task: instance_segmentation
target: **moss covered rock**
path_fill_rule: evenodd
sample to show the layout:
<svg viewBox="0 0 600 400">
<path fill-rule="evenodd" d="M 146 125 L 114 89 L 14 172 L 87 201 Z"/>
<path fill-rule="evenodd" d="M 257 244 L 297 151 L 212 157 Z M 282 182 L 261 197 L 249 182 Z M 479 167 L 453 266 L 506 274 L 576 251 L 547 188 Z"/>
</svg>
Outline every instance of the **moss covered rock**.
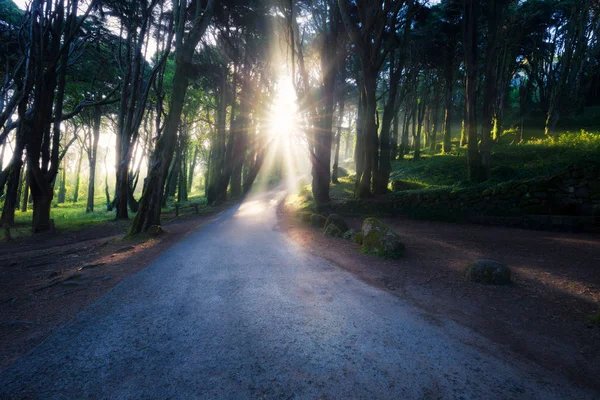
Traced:
<svg viewBox="0 0 600 400">
<path fill-rule="evenodd" d="M 324 233 L 325 235 L 331 237 L 342 237 L 342 232 L 337 226 L 333 224 L 330 224 L 325 228 Z"/>
<path fill-rule="evenodd" d="M 344 232 L 348 230 L 348 226 L 344 219 L 339 215 L 337 214 L 332 214 L 327 217 L 327 219 L 325 223 L 325 229 L 327 229 L 330 225 L 334 225 L 342 232 Z"/>
<path fill-rule="evenodd" d="M 372 253 L 382 257 L 397 258 L 403 254 L 404 246 L 397 234 L 376 218 L 368 218 L 364 220 L 362 227 L 362 251 L 366 253 Z"/>
<path fill-rule="evenodd" d="M 363 240 L 363 236 L 362 232 L 357 232 L 354 236 L 353 241 L 355 242 L 353 243 L 361 244 L 362 246 Z"/>
<path fill-rule="evenodd" d="M 319 228 L 324 228 L 327 219 L 322 215 L 316 214 L 312 214 L 310 217 L 310 221 L 312 226 Z"/>
<path fill-rule="evenodd" d="M 511 271 L 509 267 L 502 263 L 492 260 L 481 259 L 471 263 L 464 269 L 464 279 L 471 281 L 485 284 L 500 285 L 510 284 L 511 279 Z"/>
</svg>

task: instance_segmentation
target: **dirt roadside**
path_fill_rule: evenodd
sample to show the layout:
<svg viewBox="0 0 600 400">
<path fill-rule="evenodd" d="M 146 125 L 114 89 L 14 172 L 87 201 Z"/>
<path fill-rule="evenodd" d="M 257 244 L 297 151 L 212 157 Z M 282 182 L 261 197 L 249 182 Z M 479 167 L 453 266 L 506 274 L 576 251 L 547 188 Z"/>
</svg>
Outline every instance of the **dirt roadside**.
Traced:
<svg viewBox="0 0 600 400">
<path fill-rule="evenodd" d="M 388 260 L 360 253 L 359 246 L 348 240 L 327 237 L 320 231 L 311 227 L 295 218 L 294 212 L 282 203 L 278 211 L 280 227 L 293 240 L 314 254 L 332 261 L 370 284 L 384 289 L 422 309 L 434 320 L 439 316 L 449 318 L 474 330 L 506 349 L 550 369 L 560 372 L 578 384 L 600 390 L 600 327 L 587 321 L 586 317 L 598 311 L 600 300 L 600 237 L 591 235 L 547 232 L 509 228 L 455 224 L 394 218 L 383 220 L 404 240 L 407 251 L 401 260 Z M 464 281 L 461 272 L 469 262 L 481 258 L 488 258 L 507 263 L 513 271 L 513 285 L 501 287 L 487 286 Z M 348 218 L 349 227 L 359 231 L 361 220 Z"/>
<path fill-rule="evenodd" d="M 0 244 L 0 372 L 42 341 L 55 329 L 62 325 L 98 299 L 120 282 L 151 264 L 158 256 L 187 235 L 218 216 L 226 207 L 222 207 L 207 215 L 187 215 L 175 218 L 169 215 L 163 217 L 165 233 L 153 238 L 128 239 L 123 236 L 131 221 L 112 221 L 73 232 L 28 238 L 20 241 Z"/>
</svg>

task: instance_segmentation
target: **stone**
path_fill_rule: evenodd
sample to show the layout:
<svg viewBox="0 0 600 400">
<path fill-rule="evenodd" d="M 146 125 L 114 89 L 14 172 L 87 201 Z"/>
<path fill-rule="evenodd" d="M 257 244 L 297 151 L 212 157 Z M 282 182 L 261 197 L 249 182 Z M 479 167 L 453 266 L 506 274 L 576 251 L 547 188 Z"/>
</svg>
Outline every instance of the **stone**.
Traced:
<svg viewBox="0 0 600 400">
<path fill-rule="evenodd" d="M 485 259 L 481 259 L 473 262 L 466 267 L 464 271 L 464 278 L 470 281 L 484 284 L 499 285 L 503 285 L 510 284 L 511 280 L 511 270 L 507 265 L 493 260 Z"/>
<path fill-rule="evenodd" d="M 362 250 L 368 253 L 372 253 L 382 257 L 397 258 L 403 254 L 404 246 L 397 234 L 379 220 L 375 218 L 368 218 L 363 222 L 362 229 L 363 238 L 362 243 L 363 245 Z"/>
<path fill-rule="evenodd" d="M 163 233 L 164 233 L 164 231 L 160 225 L 153 225 L 149 227 L 147 231 L 148 235 L 153 236 L 157 236 Z"/>
<path fill-rule="evenodd" d="M 353 243 L 361 244 L 362 246 L 363 241 L 363 237 L 364 239 L 362 232 L 357 232 L 354 236 L 353 241 L 355 242 Z"/>
<path fill-rule="evenodd" d="M 325 229 L 324 233 L 326 236 L 333 237 L 342 237 L 342 232 L 336 225 L 332 224 L 329 224 Z"/>
<path fill-rule="evenodd" d="M 312 226 L 319 228 L 324 228 L 325 224 L 327 219 L 323 216 L 318 214 L 312 214 L 310 217 L 310 221 Z"/>
<path fill-rule="evenodd" d="M 332 224 L 336 226 L 341 232 L 345 232 L 349 229 L 347 224 L 343 218 L 340 215 L 336 214 L 332 214 L 327 217 L 327 219 L 325 223 L 325 229 L 327 229 Z"/>
</svg>

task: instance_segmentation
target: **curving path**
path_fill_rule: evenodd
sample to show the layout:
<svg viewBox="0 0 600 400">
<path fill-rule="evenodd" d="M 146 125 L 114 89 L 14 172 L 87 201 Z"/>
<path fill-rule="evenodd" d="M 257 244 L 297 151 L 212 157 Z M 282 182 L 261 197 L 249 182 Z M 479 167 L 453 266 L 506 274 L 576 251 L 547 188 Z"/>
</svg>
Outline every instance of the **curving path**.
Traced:
<svg viewBox="0 0 600 400">
<path fill-rule="evenodd" d="M 275 191 L 251 198 L 174 246 L 146 269 L 124 281 L 0 375 L 0 398 L 74 399 L 79 398 L 169 398 L 184 399 L 209 398 L 260 399 L 266 398 L 453 399 L 593 399 L 596 394 L 574 387 L 562 377 L 518 359 L 470 331 L 447 320 L 434 319 L 385 292 L 368 285 L 325 260 L 307 254 L 277 230 L 276 205 L 285 193 Z"/>
</svg>

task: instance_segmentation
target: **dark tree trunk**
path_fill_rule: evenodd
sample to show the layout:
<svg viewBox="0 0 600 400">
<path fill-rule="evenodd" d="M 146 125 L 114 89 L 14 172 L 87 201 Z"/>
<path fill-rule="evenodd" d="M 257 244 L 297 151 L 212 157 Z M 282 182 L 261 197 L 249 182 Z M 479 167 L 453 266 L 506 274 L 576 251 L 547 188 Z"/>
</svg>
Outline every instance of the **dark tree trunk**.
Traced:
<svg viewBox="0 0 600 400">
<path fill-rule="evenodd" d="M 364 145 L 365 141 L 364 136 L 364 125 L 365 101 L 364 90 L 361 88 L 359 92 L 359 99 L 356 124 L 356 139 L 354 157 L 356 168 L 356 172 L 355 193 L 358 194 L 358 190 L 360 183 L 360 178 L 362 175 L 364 168 Z"/>
<path fill-rule="evenodd" d="M 0 219 L 2 223 L 9 225 L 14 225 L 15 211 L 18 207 L 19 198 L 18 195 L 20 183 L 21 171 L 23 163 L 20 157 L 13 157 L 10 167 L 9 165 L 8 177 L 6 185 L 6 194 L 1 217 Z"/>
<path fill-rule="evenodd" d="M 94 110 L 93 121 L 93 127 L 91 145 L 88 151 L 89 177 L 88 182 L 88 191 L 87 198 L 86 213 L 90 213 L 94 212 L 95 182 L 97 159 L 97 150 L 100 136 L 101 118 L 101 108 L 97 106 Z"/>
<path fill-rule="evenodd" d="M 474 181 L 478 181 L 482 180 L 481 165 L 481 159 L 478 147 L 476 109 L 477 101 L 476 97 L 477 91 L 477 66 L 478 52 L 477 39 L 478 31 L 477 26 L 479 11 L 478 0 L 465 0 L 464 11 L 464 40 L 466 67 L 466 115 L 465 128 L 467 132 L 468 144 L 468 168 L 469 178 Z"/>
<path fill-rule="evenodd" d="M 452 94 L 453 90 L 453 65 L 451 64 L 446 67 L 445 76 L 445 94 L 444 111 L 443 134 L 443 153 L 450 153 L 452 150 L 452 142 L 451 144 L 452 136 L 451 130 L 452 116 L 453 98 Z"/>
<path fill-rule="evenodd" d="M 391 149 L 391 161 L 397 160 L 398 156 L 398 151 L 399 125 L 399 121 L 400 117 L 398 112 L 397 111 L 394 117 L 392 126 Z"/>
<path fill-rule="evenodd" d="M 409 131 L 410 127 L 411 115 L 413 112 L 413 107 L 409 105 L 407 107 L 404 119 L 402 134 L 401 141 L 401 145 L 399 151 L 399 155 L 400 159 L 404 159 L 404 157 L 409 151 Z"/>
<path fill-rule="evenodd" d="M 27 170 L 25 170 L 22 194 L 23 195 L 21 205 L 21 211 L 25 213 L 28 209 L 28 204 L 30 199 L 29 196 L 30 187 L 29 178 L 29 174 Z"/>
<path fill-rule="evenodd" d="M 359 179 L 359 184 L 356 197 L 363 198 L 370 196 L 371 192 L 372 175 L 374 163 L 374 154 L 376 150 L 376 145 L 378 141 L 377 134 L 376 114 L 377 110 L 376 94 L 377 84 L 377 71 L 373 71 L 369 65 L 363 65 L 364 77 L 365 104 L 364 123 L 364 151 L 362 155 L 364 162 L 364 168 L 360 178 L 357 174 L 357 179 Z"/>
<path fill-rule="evenodd" d="M 430 152 L 434 153 L 436 149 L 437 139 L 437 134 L 439 122 L 439 115 L 440 101 L 439 96 L 436 92 L 433 104 L 431 120 L 431 132 L 429 144 Z"/>
<path fill-rule="evenodd" d="M 337 131 L 335 141 L 334 157 L 334 161 L 332 171 L 332 183 L 338 183 L 338 174 L 339 160 L 340 150 L 342 131 L 342 127 L 344 116 L 345 101 L 345 97 L 343 91 L 341 91 L 341 95 L 339 101 L 339 107 L 337 123 Z"/>
</svg>

